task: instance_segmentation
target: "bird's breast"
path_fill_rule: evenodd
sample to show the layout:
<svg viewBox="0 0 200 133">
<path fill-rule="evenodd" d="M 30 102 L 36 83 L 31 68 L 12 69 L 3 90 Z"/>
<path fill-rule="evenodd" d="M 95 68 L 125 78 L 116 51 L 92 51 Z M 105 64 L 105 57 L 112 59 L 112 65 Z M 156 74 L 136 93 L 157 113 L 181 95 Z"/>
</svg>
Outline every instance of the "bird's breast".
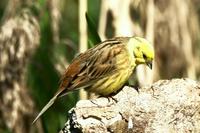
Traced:
<svg viewBox="0 0 200 133">
<path fill-rule="evenodd" d="M 129 78 L 132 73 L 133 69 L 134 69 L 131 63 L 129 56 L 125 55 L 119 55 L 119 56 L 115 58 L 117 58 L 116 63 L 117 70 L 111 74 L 99 80 L 92 85 L 86 88 L 87 90 L 95 93 L 101 95 L 106 96 L 116 92 L 124 85 Z"/>
</svg>

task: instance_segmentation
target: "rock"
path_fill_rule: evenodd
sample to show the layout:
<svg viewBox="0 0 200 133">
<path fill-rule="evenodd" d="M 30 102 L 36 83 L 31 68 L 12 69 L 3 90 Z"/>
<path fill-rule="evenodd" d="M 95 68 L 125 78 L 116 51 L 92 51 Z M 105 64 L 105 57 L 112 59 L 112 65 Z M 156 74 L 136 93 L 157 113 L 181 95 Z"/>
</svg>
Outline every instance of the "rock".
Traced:
<svg viewBox="0 0 200 133">
<path fill-rule="evenodd" d="M 171 80 L 161 80 L 155 83 L 151 86 L 144 87 L 140 88 L 138 92 L 133 88 L 126 86 L 118 93 L 113 96 L 108 98 L 102 97 L 96 99 L 88 100 L 80 100 L 76 105 L 76 107 L 72 108 L 69 112 L 70 117 L 65 126 L 60 132 L 68 132 L 73 133 L 75 132 L 92 133 L 153 133 L 182 132 L 180 133 L 189 132 L 200 132 L 200 85 L 195 81 L 188 79 L 173 79 Z"/>
</svg>

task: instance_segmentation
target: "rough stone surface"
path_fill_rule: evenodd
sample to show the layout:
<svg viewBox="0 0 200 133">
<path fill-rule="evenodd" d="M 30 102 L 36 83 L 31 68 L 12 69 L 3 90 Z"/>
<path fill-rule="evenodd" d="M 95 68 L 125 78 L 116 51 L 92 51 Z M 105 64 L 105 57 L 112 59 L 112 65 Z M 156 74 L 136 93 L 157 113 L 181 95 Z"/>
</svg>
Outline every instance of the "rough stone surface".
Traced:
<svg viewBox="0 0 200 133">
<path fill-rule="evenodd" d="M 188 79 L 174 79 L 172 80 L 161 80 L 155 83 L 151 86 L 144 87 L 139 89 L 139 93 L 133 88 L 129 87 L 125 87 L 117 94 L 110 98 L 101 97 L 97 99 L 89 100 L 82 100 L 77 103 L 76 106 L 69 111 L 70 119 L 67 121 L 65 127 L 59 132 L 67 132 L 102 133 L 166 133 L 168 132 L 173 133 L 179 132 L 183 133 L 188 132 L 193 132 L 195 133 L 200 132 L 200 85 L 195 81 Z"/>
</svg>

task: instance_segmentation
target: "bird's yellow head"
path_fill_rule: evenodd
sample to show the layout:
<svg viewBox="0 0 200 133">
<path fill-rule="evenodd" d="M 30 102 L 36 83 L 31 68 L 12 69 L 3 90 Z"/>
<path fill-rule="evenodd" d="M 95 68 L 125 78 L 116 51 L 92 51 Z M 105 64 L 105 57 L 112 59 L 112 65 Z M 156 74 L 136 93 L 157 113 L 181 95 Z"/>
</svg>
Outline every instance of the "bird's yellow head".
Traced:
<svg viewBox="0 0 200 133">
<path fill-rule="evenodd" d="M 135 59 L 135 63 L 138 64 L 147 64 L 151 69 L 152 67 L 152 62 L 154 58 L 154 51 L 153 47 L 146 39 L 139 37 L 133 37 L 132 39 L 131 37 L 128 43 L 129 46 L 130 44 L 129 48 L 131 48 L 131 52 L 133 49 L 133 55 Z"/>
</svg>

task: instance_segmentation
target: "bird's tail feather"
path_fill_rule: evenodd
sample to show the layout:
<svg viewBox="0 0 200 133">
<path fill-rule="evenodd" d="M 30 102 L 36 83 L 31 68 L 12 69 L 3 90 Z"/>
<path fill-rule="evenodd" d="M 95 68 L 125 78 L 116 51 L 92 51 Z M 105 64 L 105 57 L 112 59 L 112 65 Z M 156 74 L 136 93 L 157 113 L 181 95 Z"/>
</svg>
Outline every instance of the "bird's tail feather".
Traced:
<svg viewBox="0 0 200 133">
<path fill-rule="evenodd" d="M 57 99 L 57 98 L 62 97 L 62 92 L 58 93 L 52 98 L 50 100 L 43 108 L 37 116 L 32 123 L 33 124 L 39 119 L 41 115 L 49 109 L 54 103 Z M 61 96 L 60 97 L 60 95 L 61 95 Z"/>
</svg>

